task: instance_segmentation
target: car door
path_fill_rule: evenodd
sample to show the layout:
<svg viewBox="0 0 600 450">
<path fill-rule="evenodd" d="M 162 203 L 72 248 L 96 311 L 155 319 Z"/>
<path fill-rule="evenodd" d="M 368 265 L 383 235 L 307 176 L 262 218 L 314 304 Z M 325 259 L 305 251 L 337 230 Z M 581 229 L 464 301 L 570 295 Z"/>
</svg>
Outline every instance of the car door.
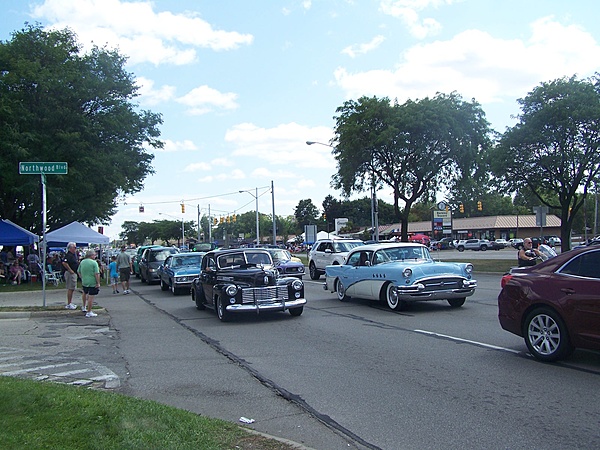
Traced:
<svg viewBox="0 0 600 450">
<path fill-rule="evenodd" d="M 169 281 L 170 275 L 172 275 L 172 267 L 173 256 L 169 256 L 160 267 L 158 272 L 160 278 L 162 282 L 168 285 L 169 285 Z"/>
<path fill-rule="evenodd" d="M 212 304 L 214 299 L 214 286 L 216 282 L 217 272 L 217 268 L 215 256 L 214 254 L 208 254 L 203 257 L 202 263 L 202 267 L 200 275 L 200 285 L 206 300 L 208 303 Z"/>
<path fill-rule="evenodd" d="M 562 302 L 565 310 L 571 311 L 570 330 L 572 335 L 577 335 L 579 340 L 596 345 L 600 345 L 600 248 L 599 250 L 582 253 L 574 258 L 560 270 L 560 275 L 556 275 L 558 286 L 552 286 L 563 294 Z"/>
</svg>

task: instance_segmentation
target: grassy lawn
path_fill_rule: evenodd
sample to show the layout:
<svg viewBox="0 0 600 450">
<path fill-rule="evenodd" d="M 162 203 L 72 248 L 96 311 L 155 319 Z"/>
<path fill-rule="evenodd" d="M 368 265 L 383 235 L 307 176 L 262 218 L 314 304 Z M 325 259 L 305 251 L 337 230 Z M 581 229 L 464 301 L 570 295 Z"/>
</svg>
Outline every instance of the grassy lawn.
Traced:
<svg viewBox="0 0 600 450">
<path fill-rule="evenodd" d="M 240 449 L 267 450 L 291 450 L 292 446 L 245 431 L 235 424 L 205 417 L 154 402 L 129 397 L 118 394 L 78 387 L 6 377 L 0 377 L 0 440 L 2 449 L 117 449 Z"/>
</svg>

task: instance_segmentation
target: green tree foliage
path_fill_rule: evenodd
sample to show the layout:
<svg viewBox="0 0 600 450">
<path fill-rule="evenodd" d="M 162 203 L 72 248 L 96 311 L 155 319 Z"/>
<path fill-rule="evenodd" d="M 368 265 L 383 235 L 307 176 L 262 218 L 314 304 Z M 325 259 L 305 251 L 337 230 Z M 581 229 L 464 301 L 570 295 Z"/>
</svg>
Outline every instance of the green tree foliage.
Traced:
<svg viewBox="0 0 600 450">
<path fill-rule="evenodd" d="M 47 176 L 47 224 L 52 227 L 75 220 L 90 223 L 107 223 L 115 211 L 117 197 L 141 191 L 145 177 L 153 172 L 151 164 L 153 157 L 145 148 L 162 148 L 158 126 L 162 121 L 160 115 L 147 111 L 137 111 L 132 99 L 137 95 L 134 76 L 124 70 L 125 59 L 115 51 L 96 47 L 84 55 L 71 30 L 45 31 L 41 27 L 28 25 L 23 30 L 13 33 L 10 41 L 0 42 L 0 215 L 34 231 L 41 232 L 41 202 L 40 177 L 18 174 L 18 163 L 24 161 L 56 161 L 68 163 L 68 175 Z"/>
<path fill-rule="evenodd" d="M 300 229 L 303 230 L 305 225 L 316 224 L 320 215 L 317 207 L 313 203 L 311 199 L 304 199 L 299 201 L 298 205 L 295 209 L 294 214 L 297 223 Z"/>
<path fill-rule="evenodd" d="M 579 80 L 575 76 L 541 84 L 519 101 L 522 112 L 519 116 L 519 123 L 506 131 L 493 151 L 491 161 L 493 171 L 506 190 L 532 192 L 542 204 L 559 210 L 562 224 L 561 235 L 564 249 L 570 249 L 570 235 L 577 212 L 583 207 L 587 193 L 597 179 L 600 166 L 600 89 L 598 79 Z"/>
<path fill-rule="evenodd" d="M 412 206 L 422 198 L 435 198 L 435 191 L 443 187 L 451 189 L 459 183 L 462 178 L 471 176 L 476 171 L 477 155 L 488 148 L 490 130 L 483 111 L 477 102 L 465 102 L 458 94 L 438 94 L 432 98 L 391 105 L 388 98 L 379 99 L 363 97 L 356 101 L 348 101 L 337 109 L 334 155 L 337 162 L 337 172 L 332 179 L 332 186 L 348 196 L 353 192 L 363 191 L 372 186 L 376 188 L 386 185 L 392 188 L 394 193 L 394 214 L 400 220 L 403 240 L 407 240 L 409 216 Z M 405 205 L 400 212 L 400 201 Z"/>
</svg>

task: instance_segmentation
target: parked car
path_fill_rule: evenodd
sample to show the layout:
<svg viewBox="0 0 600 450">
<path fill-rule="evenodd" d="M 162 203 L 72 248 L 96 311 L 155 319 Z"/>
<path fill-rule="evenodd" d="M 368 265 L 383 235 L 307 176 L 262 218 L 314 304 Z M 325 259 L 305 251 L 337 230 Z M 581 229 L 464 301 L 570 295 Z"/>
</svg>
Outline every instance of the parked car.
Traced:
<svg viewBox="0 0 600 450">
<path fill-rule="evenodd" d="M 509 240 L 510 244 L 513 248 L 518 249 L 523 246 L 523 239 L 519 238 L 513 238 Z"/>
<path fill-rule="evenodd" d="M 551 246 L 561 246 L 561 241 L 560 237 L 556 236 L 544 236 L 544 238 L 547 244 Z"/>
<path fill-rule="evenodd" d="M 317 240 L 312 247 L 308 257 L 309 272 L 312 280 L 318 280 L 321 275 L 325 273 L 325 267 L 329 265 L 342 264 L 349 251 L 358 246 L 365 245 L 363 241 L 357 240 L 338 238 Z"/>
<path fill-rule="evenodd" d="M 275 268 L 270 254 L 266 249 L 252 248 L 217 250 L 209 252 L 203 257 L 200 275 L 192 284 L 191 293 L 192 300 L 195 304 L 197 309 L 204 310 L 207 306 L 215 309 L 218 317 L 222 321 L 228 321 L 233 314 L 250 312 L 258 314 L 264 311 L 288 311 L 293 316 L 300 316 L 306 303 L 304 296 L 304 285 L 302 281 L 293 277 L 280 277 L 278 272 Z"/>
<path fill-rule="evenodd" d="M 543 361 L 555 361 L 568 357 L 576 347 L 600 351 L 600 248 L 595 245 L 563 253 L 534 266 L 514 269 L 502 278 L 502 289 L 498 297 L 498 315 L 500 324 L 503 329 L 524 338 L 527 348 L 536 359 Z"/>
<path fill-rule="evenodd" d="M 181 292 L 185 292 L 189 293 L 193 280 L 199 276 L 202 258 L 205 253 L 201 252 L 186 252 L 184 253 L 178 253 L 168 256 L 162 265 L 159 267 L 157 272 L 160 282 L 161 289 L 164 291 L 170 290 L 175 295 Z"/>
<path fill-rule="evenodd" d="M 155 247 L 162 247 L 159 245 L 144 245 L 137 248 L 136 253 L 131 259 L 132 259 L 133 275 L 134 275 L 138 278 L 140 278 L 139 269 L 139 262 L 145 249 Z"/>
<path fill-rule="evenodd" d="M 271 255 L 275 267 L 281 276 L 293 276 L 302 279 L 305 272 L 305 268 L 298 257 L 293 257 L 289 251 L 281 248 L 265 248 Z"/>
<path fill-rule="evenodd" d="M 217 244 L 213 242 L 199 242 L 194 245 L 194 246 L 192 250 L 194 252 L 201 252 L 205 253 L 209 251 L 214 250 L 218 248 Z"/>
<path fill-rule="evenodd" d="M 454 243 L 452 239 L 447 237 L 448 238 L 443 238 L 439 240 L 431 241 L 430 244 L 430 248 L 434 250 L 443 250 L 447 249 L 454 248 Z"/>
<path fill-rule="evenodd" d="M 177 249 L 173 247 L 154 247 L 145 249 L 139 262 L 139 269 L 141 281 L 150 284 L 161 281 L 158 275 L 158 269 L 170 255 L 178 253 Z"/>
<path fill-rule="evenodd" d="M 496 245 L 501 246 L 504 248 L 508 247 L 511 244 L 506 239 L 500 238 L 493 241 L 491 242 L 495 242 Z"/>
<path fill-rule="evenodd" d="M 338 300 L 345 301 L 353 296 L 360 298 L 379 301 L 393 310 L 401 310 L 406 304 L 418 301 L 446 300 L 453 307 L 461 307 L 465 302 L 467 297 L 474 294 L 477 283 L 473 278 L 473 266 L 469 263 L 457 263 L 434 261 L 431 256 L 427 247 L 416 243 L 392 243 L 367 245 L 353 249 L 348 255 L 344 265 L 326 266 L 326 281 L 323 289 L 337 293 Z"/>
<path fill-rule="evenodd" d="M 464 241 L 460 241 L 457 246 L 457 251 L 461 252 L 465 250 L 484 251 L 492 248 L 492 245 L 489 240 L 485 239 L 469 239 Z"/>
</svg>

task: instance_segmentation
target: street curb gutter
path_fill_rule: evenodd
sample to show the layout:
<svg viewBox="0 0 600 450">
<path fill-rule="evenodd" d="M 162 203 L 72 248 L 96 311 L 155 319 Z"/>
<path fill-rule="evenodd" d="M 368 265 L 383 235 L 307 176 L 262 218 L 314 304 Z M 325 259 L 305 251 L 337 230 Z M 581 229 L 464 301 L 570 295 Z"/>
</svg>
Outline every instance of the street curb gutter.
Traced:
<svg viewBox="0 0 600 450">
<path fill-rule="evenodd" d="M 80 309 L 76 310 L 51 310 L 29 311 L 14 311 L 0 310 L 0 319 L 29 319 L 35 317 L 48 317 L 68 315 L 76 315 L 84 317 Z M 106 310 L 103 308 L 95 308 L 93 311 L 97 313 L 106 313 Z"/>
</svg>

